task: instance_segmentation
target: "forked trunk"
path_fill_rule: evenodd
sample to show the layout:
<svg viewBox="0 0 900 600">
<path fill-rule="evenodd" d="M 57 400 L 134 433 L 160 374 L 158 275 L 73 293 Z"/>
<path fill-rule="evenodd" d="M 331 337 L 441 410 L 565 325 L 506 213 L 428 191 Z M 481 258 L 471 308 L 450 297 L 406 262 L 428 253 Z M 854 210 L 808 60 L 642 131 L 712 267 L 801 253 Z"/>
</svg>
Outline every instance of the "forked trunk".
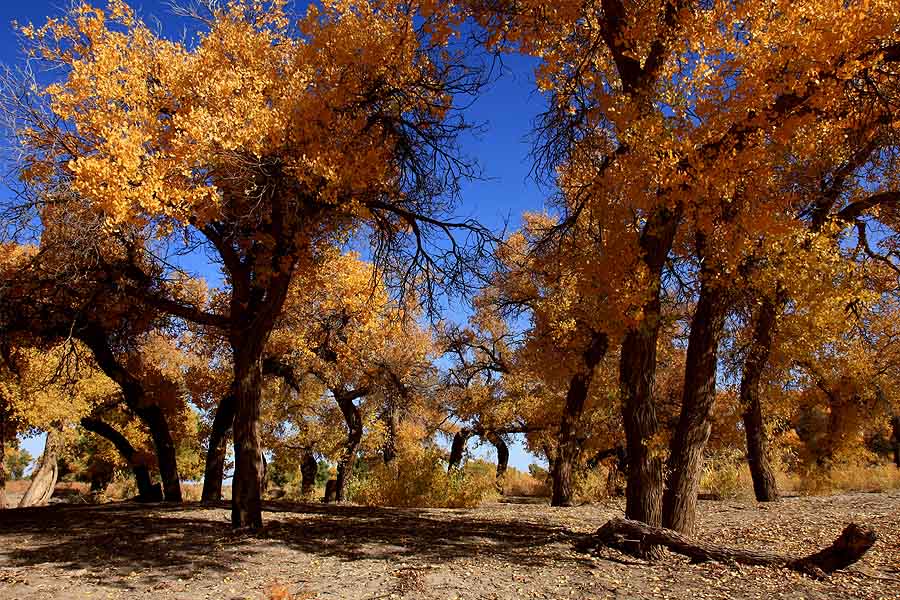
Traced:
<svg viewBox="0 0 900 600">
<path fill-rule="evenodd" d="M 604 334 L 593 333 L 591 337 L 590 345 L 582 356 L 582 364 L 570 381 L 558 435 L 558 446 L 551 474 L 553 486 L 552 491 L 551 506 L 571 506 L 573 501 L 572 472 L 581 450 L 577 434 L 578 423 L 582 415 L 589 391 L 595 368 L 605 355 L 608 347 L 608 337 Z"/>
<path fill-rule="evenodd" d="M 657 346 L 661 314 L 662 272 L 672 246 L 680 217 L 680 210 L 672 211 L 662 208 L 654 212 L 644 226 L 640 241 L 644 264 L 651 284 L 650 295 L 643 305 L 641 322 L 626 333 L 621 350 L 619 381 L 629 469 L 626 488 L 626 517 L 655 526 L 662 524 L 661 503 L 663 488 L 663 467 L 659 435 L 660 429 L 655 407 L 654 392 L 657 358 Z"/>
<path fill-rule="evenodd" d="M 711 431 L 711 419 L 715 400 L 717 363 L 719 342 L 729 305 L 730 295 L 723 285 L 705 279 L 701 286 L 700 295 L 692 321 L 686 359 L 682 405 L 679 421 L 672 439 L 667 467 L 668 479 L 663 499 L 663 526 L 688 535 L 692 534 L 696 519 L 696 510 L 702 464 L 702 455 Z"/>
<path fill-rule="evenodd" d="M 356 460 L 356 454 L 360 444 L 363 432 L 361 414 L 354 401 L 368 393 L 368 389 L 357 389 L 355 390 L 332 390 L 334 397 L 344 417 L 348 430 L 344 451 L 338 463 L 336 478 L 335 501 L 340 502 L 345 501 L 346 484 Z"/>
<path fill-rule="evenodd" d="M 150 472 L 140 455 L 123 434 L 107 423 L 96 417 L 83 417 L 80 422 L 83 428 L 100 436 L 112 443 L 122 457 L 132 470 L 138 490 L 138 499 L 145 501 L 157 501 L 162 500 L 162 492 L 160 486 L 154 486 L 150 477 Z"/>
<path fill-rule="evenodd" d="M 235 415 L 233 425 L 233 437 L 235 461 L 235 469 L 232 488 L 232 524 L 234 528 L 259 529 L 262 525 L 261 489 L 263 484 L 263 468 L 259 432 L 259 428 L 262 375 L 261 350 L 257 352 L 245 352 L 239 347 L 234 347 L 234 377 Z M 257 344 L 247 344 L 252 348 Z"/>
<path fill-rule="evenodd" d="M 744 364 L 740 389 L 743 422 L 747 441 L 747 456 L 756 499 L 761 502 L 777 501 L 779 497 L 776 480 L 768 456 L 765 430 L 760 397 L 760 380 L 769 358 L 776 324 L 776 304 L 769 299 L 765 299 L 761 305 L 755 318 L 753 339 Z"/>
<path fill-rule="evenodd" d="M 233 394 L 228 394 L 221 401 L 217 407 L 209 439 L 204 472 L 204 480 L 201 501 L 206 502 L 213 502 L 222 500 L 222 488 L 227 451 L 227 437 L 233 426 L 236 401 Z"/>
<path fill-rule="evenodd" d="M 51 428 L 47 433 L 45 447 L 37 468 L 33 475 L 29 487 L 19 503 L 19 507 L 41 506 L 47 504 L 53 493 L 58 475 L 58 460 L 62 447 L 62 433 L 55 428 Z"/>
<path fill-rule="evenodd" d="M 460 468 L 468 440 L 473 434 L 473 430 L 464 427 L 455 433 L 452 441 L 450 454 L 448 461 L 448 472 Z"/>
<path fill-rule="evenodd" d="M 301 472 L 301 493 L 304 499 L 309 499 L 314 494 L 316 478 L 318 471 L 318 463 L 313 452 L 308 449 L 303 451 L 302 455 L 300 468 Z"/>
</svg>

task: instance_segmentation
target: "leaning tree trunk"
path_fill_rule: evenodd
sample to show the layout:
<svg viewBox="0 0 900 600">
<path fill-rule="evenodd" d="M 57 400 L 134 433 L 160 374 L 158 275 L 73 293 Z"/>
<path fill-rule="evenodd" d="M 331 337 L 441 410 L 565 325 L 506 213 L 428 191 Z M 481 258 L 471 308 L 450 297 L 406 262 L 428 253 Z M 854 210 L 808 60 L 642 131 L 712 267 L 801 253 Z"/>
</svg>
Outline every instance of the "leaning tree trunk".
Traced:
<svg viewBox="0 0 900 600">
<path fill-rule="evenodd" d="M 577 549 L 584 552 L 591 552 L 602 546 L 612 547 L 628 553 L 635 553 L 636 549 L 650 545 L 664 546 L 675 552 L 689 557 L 695 562 L 713 561 L 788 568 L 816 577 L 821 577 L 854 564 L 872 547 L 877 539 L 875 532 L 869 527 L 852 524 L 847 525 L 839 537 L 828 547 L 806 557 L 796 558 L 773 553 L 729 548 L 701 540 L 693 540 L 673 530 L 648 526 L 642 522 L 616 518 L 606 523 L 593 535 L 578 543 Z"/>
<path fill-rule="evenodd" d="M 337 467 L 334 501 L 341 502 L 345 501 L 346 484 L 352 469 L 355 463 L 356 455 L 363 433 L 362 421 L 359 409 L 353 401 L 364 394 L 363 393 L 355 392 L 338 392 L 334 394 L 337 402 L 344 416 L 348 431 L 345 447 Z"/>
<path fill-rule="evenodd" d="M 644 254 L 643 259 L 651 285 L 650 296 L 642 306 L 642 321 L 626 333 L 622 346 L 620 360 L 620 394 L 629 465 L 626 489 L 626 517 L 654 525 L 661 525 L 661 502 L 663 490 L 663 466 L 658 438 L 660 431 L 654 400 L 654 391 L 657 362 L 657 345 L 661 316 L 662 271 L 672 246 L 681 212 L 658 208 L 648 220 L 641 234 L 640 245 Z"/>
<path fill-rule="evenodd" d="M 301 473 L 301 493 L 304 499 L 310 498 L 314 492 L 317 473 L 318 473 L 318 463 L 313 452 L 307 448 L 302 454 L 300 469 Z"/>
<path fill-rule="evenodd" d="M 150 401 L 146 396 L 143 384 L 120 363 L 112 350 L 105 332 L 97 328 L 90 328 L 82 333 L 82 341 L 91 349 L 98 364 L 107 376 L 119 385 L 125 403 L 141 420 L 149 428 L 153 440 L 163 485 L 164 499 L 168 502 L 181 502 L 182 498 L 175 447 L 167 421 L 160 407 Z"/>
<path fill-rule="evenodd" d="M 233 394 L 228 394 L 220 402 L 215 414 L 209 439 L 204 472 L 204 480 L 201 498 L 202 502 L 215 502 L 222 500 L 222 488 L 227 451 L 226 439 L 233 426 L 236 402 Z"/>
<path fill-rule="evenodd" d="M 124 435 L 107 423 L 96 417 L 83 417 L 80 422 L 83 428 L 100 436 L 112 443 L 122 457 L 132 470 L 138 490 L 138 499 L 148 501 L 155 501 L 162 500 L 162 492 L 159 486 L 154 486 L 151 479 L 149 469 L 133 446 Z"/>
<path fill-rule="evenodd" d="M 558 446 L 552 472 L 552 491 L 551 506 L 571 506 L 573 501 L 572 472 L 581 450 L 577 434 L 578 423 L 582 415 L 589 391 L 595 368 L 605 355 L 608 347 L 608 337 L 601 333 L 592 333 L 589 346 L 582 356 L 582 364 L 570 381 L 558 435 Z"/>
<path fill-rule="evenodd" d="M 234 378 L 235 414 L 233 426 L 233 438 L 235 461 L 235 470 L 232 489 L 232 524 L 234 528 L 244 528 L 257 529 L 262 527 L 262 514 L 261 491 L 263 483 L 263 472 L 259 428 L 262 379 L 262 360 L 261 343 L 257 352 L 252 351 L 254 344 L 248 344 L 250 350 L 244 350 L 244 336 L 240 336 L 236 343 L 232 344 L 234 352 Z"/>
<path fill-rule="evenodd" d="M 743 411 L 742 415 L 747 444 L 747 456 L 756 499 L 761 502 L 777 501 L 779 497 L 776 480 L 769 459 L 760 396 L 760 380 L 769 358 L 777 319 L 775 302 L 768 298 L 763 300 L 756 315 L 752 342 L 744 363 L 740 391 L 740 398 Z"/>
<path fill-rule="evenodd" d="M 460 468 L 468 439 L 473 435 L 473 431 L 468 428 L 462 428 L 454 434 L 451 446 L 451 449 L 448 461 L 448 472 Z"/>
<path fill-rule="evenodd" d="M 700 295 L 692 321 L 686 359 L 681 413 L 671 444 L 667 469 L 669 474 L 663 500 L 663 526 L 688 535 L 693 532 L 696 519 L 697 497 L 702 466 L 702 455 L 711 431 L 711 418 L 715 400 L 718 350 L 719 342 L 728 308 L 730 295 L 722 285 L 705 278 L 701 286 Z"/>
<path fill-rule="evenodd" d="M 5 411 L 0 407 L 0 510 L 4 509 L 8 507 L 8 499 L 6 493 L 6 486 L 7 476 L 5 456 L 6 443 L 8 423 Z"/>
<path fill-rule="evenodd" d="M 508 468 L 509 454 L 508 446 L 502 436 L 495 432 L 488 432 L 485 436 L 488 441 L 495 447 L 498 457 L 495 479 L 495 485 L 499 493 L 504 494 L 504 477 Z"/>
<path fill-rule="evenodd" d="M 58 460 L 62 447 L 62 433 L 54 428 L 47 432 L 45 447 L 37 468 L 33 475 L 29 487 L 19 503 L 19 508 L 46 505 L 53 493 L 58 475 Z"/>
<path fill-rule="evenodd" d="M 155 446 L 163 489 L 164 498 L 165 502 L 182 502 L 182 497 L 180 482 L 180 478 L 177 466 L 177 451 L 166 419 L 159 405 L 152 404 L 140 408 L 139 415 L 149 428 Z"/>
</svg>

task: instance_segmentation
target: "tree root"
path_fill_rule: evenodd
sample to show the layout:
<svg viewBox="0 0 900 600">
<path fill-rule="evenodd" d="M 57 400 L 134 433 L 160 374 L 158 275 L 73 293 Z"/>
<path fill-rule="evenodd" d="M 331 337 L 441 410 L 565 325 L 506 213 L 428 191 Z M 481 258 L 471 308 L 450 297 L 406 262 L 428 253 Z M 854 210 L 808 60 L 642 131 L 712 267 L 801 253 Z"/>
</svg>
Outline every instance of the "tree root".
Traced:
<svg viewBox="0 0 900 600">
<path fill-rule="evenodd" d="M 601 547 L 612 547 L 627 553 L 631 553 L 650 546 L 663 546 L 672 551 L 691 558 L 693 562 L 713 561 L 788 568 L 818 578 L 823 578 L 835 571 L 843 569 L 857 562 L 875 543 L 877 536 L 872 528 L 851 523 L 831 545 L 809 556 L 796 558 L 769 552 L 730 548 L 698 540 L 692 540 L 673 530 L 649 526 L 641 522 L 617 518 L 609 521 L 594 534 L 575 545 L 580 552 L 592 552 Z"/>
</svg>

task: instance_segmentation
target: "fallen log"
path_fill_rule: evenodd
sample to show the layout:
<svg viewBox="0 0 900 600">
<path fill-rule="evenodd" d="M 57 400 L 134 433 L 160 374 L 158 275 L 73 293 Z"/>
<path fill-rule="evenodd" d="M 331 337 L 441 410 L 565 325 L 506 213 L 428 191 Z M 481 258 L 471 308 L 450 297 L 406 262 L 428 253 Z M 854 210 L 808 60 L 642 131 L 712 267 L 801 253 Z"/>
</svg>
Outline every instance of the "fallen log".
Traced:
<svg viewBox="0 0 900 600">
<path fill-rule="evenodd" d="M 754 551 L 727 547 L 700 540 L 693 540 L 673 530 L 650 526 L 638 521 L 616 518 L 607 522 L 593 535 L 577 543 L 576 548 L 583 552 L 592 552 L 602 546 L 615 548 L 630 554 L 650 546 L 663 546 L 674 552 L 689 557 L 695 562 L 713 561 L 788 568 L 815 577 L 820 578 L 854 564 L 874 545 L 877 537 L 872 528 L 851 523 L 831 545 L 809 556 L 797 558 L 764 551 Z"/>
</svg>

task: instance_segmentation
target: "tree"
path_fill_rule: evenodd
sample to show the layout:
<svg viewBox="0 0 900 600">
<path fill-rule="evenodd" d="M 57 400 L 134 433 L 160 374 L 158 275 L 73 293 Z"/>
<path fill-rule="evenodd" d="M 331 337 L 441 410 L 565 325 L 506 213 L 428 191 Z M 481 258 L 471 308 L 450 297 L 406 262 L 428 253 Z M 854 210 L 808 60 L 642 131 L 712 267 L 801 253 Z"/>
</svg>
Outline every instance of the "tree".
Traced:
<svg viewBox="0 0 900 600">
<path fill-rule="evenodd" d="M 578 223 L 601 223 L 594 238 L 594 256 L 601 264 L 608 247 L 623 249 L 616 257 L 627 267 L 607 273 L 588 265 L 576 271 L 582 279 L 609 281 L 608 287 L 631 295 L 618 319 L 626 324 L 620 360 L 620 393 L 630 467 L 626 511 L 627 517 L 689 533 L 694 527 L 700 458 L 708 436 L 715 393 L 718 347 L 733 298 L 730 288 L 755 243 L 767 232 L 790 226 L 796 199 L 782 176 L 788 165 L 806 165 L 830 143 L 831 153 L 845 152 L 844 134 L 880 129 L 888 109 L 877 96 L 892 97 L 893 65 L 900 57 L 896 37 L 897 11 L 888 1 L 862 6 L 812 0 L 793 4 L 773 13 L 762 2 L 746 4 L 670 2 L 631 5 L 613 0 L 597 3 L 566 2 L 550 11 L 541 3 L 472 2 L 491 34 L 490 42 L 505 44 L 539 57 L 538 85 L 548 96 L 548 109 L 539 125 L 538 166 L 558 175 L 560 222 L 547 230 L 548 242 L 578 235 Z M 666 451 L 654 397 L 658 342 L 668 266 L 675 257 L 693 258 L 698 289 L 690 330 L 679 423 Z M 604 333 L 615 325 L 594 318 L 593 330 Z"/>
<path fill-rule="evenodd" d="M 223 264 L 230 296 L 221 313 L 210 313 L 162 294 L 148 294 L 144 300 L 185 319 L 221 329 L 232 349 L 235 465 L 232 520 L 235 527 L 261 526 L 259 424 L 263 353 L 295 275 L 314 267 L 320 249 L 356 233 L 371 238 L 379 266 L 398 267 L 406 283 L 421 266 L 427 290 L 464 283 L 465 266 L 482 251 L 483 231 L 474 223 L 445 220 L 458 177 L 469 174 L 469 166 L 457 158 L 452 142 L 464 124 L 453 116 L 456 100 L 481 84 L 476 72 L 467 68 L 460 53 L 446 49 L 452 25 L 461 17 L 449 6 L 393 2 L 311 5 L 302 17 L 288 14 L 283 0 L 209 3 L 209 13 L 197 13 L 202 31 L 191 45 L 164 39 L 139 20 L 122 0 L 114 0 L 105 11 L 81 4 L 65 17 L 22 32 L 33 41 L 32 52 L 57 70 L 57 82 L 38 88 L 36 102 L 47 111 L 21 111 L 18 132 L 26 154 L 21 174 L 33 185 L 47 187 L 66 182 L 109 224 L 136 224 L 172 241 L 201 238 Z M 441 247 L 434 238 L 459 229 L 476 233 L 475 256 L 461 243 Z"/>
</svg>

